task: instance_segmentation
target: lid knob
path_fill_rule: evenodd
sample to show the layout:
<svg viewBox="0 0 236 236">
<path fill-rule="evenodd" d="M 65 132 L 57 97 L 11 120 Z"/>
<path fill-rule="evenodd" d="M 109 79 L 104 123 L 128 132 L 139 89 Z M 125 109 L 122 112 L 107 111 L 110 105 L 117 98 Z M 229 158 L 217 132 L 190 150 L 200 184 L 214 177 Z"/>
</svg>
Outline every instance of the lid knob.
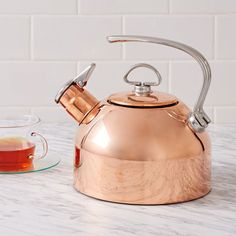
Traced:
<svg viewBox="0 0 236 236">
<path fill-rule="evenodd" d="M 134 85 L 134 88 L 133 92 L 137 95 L 141 96 L 143 95 L 147 95 L 151 93 L 152 93 L 151 86 L 157 86 L 161 83 L 162 79 L 162 78 L 158 70 L 154 67 L 148 64 L 144 63 L 140 63 L 132 66 L 124 76 L 123 78 L 125 82 L 129 84 Z M 157 76 L 158 82 L 148 82 L 134 81 L 130 81 L 128 78 L 129 75 L 134 69 L 144 67 L 152 70 L 156 75 Z"/>
</svg>

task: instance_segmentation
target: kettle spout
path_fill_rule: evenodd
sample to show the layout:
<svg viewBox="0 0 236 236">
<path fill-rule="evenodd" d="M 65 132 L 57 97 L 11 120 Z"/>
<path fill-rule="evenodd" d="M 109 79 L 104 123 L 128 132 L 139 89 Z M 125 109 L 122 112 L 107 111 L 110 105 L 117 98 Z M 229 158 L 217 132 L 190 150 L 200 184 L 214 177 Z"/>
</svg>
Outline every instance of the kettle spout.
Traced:
<svg viewBox="0 0 236 236">
<path fill-rule="evenodd" d="M 88 123 L 97 115 L 98 111 L 98 107 L 99 101 L 91 94 L 86 90 L 85 91 L 84 86 L 86 86 L 87 82 L 91 75 L 96 65 L 93 63 L 82 72 L 75 78 L 66 83 L 60 90 L 57 94 L 55 100 L 56 103 L 60 103 L 66 110 L 79 124 L 83 123 L 86 124 Z"/>
</svg>

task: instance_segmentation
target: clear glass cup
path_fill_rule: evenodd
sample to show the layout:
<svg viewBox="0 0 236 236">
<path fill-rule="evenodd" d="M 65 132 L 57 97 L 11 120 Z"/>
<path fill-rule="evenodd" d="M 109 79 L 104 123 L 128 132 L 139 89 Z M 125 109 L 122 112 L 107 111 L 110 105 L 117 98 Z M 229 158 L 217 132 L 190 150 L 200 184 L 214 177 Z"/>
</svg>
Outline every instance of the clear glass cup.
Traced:
<svg viewBox="0 0 236 236">
<path fill-rule="evenodd" d="M 33 164 L 33 160 L 41 159 L 45 157 L 48 151 L 48 145 L 46 139 L 40 134 L 35 131 L 35 127 L 41 122 L 40 118 L 34 115 L 11 115 L 7 114 L 0 114 L 0 172 L 5 171 L 17 171 L 31 169 Z M 41 154 L 38 153 L 40 149 Z"/>
</svg>

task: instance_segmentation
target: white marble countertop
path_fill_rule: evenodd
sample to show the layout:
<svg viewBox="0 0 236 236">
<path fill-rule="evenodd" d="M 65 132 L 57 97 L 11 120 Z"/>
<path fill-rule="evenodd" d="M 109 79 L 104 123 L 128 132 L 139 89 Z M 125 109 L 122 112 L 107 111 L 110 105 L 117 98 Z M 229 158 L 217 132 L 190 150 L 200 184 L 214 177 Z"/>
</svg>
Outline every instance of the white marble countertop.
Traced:
<svg viewBox="0 0 236 236">
<path fill-rule="evenodd" d="M 73 139 L 75 128 L 70 124 L 44 124 L 41 128 L 48 140 L 51 149 L 61 154 L 62 160 L 59 165 L 49 170 L 35 173 L 12 175 L 0 175 L 0 236 L 39 236 L 96 235 L 106 236 L 113 235 L 125 236 L 138 235 L 144 236 L 149 235 L 160 235 L 169 236 L 176 235 L 207 236 L 212 235 L 217 236 L 236 235 L 236 126 L 223 126 L 211 125 L 210 130 L 213 146 L 213 189 L 211 193 L 203 198 L 193 201 L 180 204 L 152 206 L 138 206 L 117 204 L 96 200 L 85 196 L 75 191 L 72 186 L 73 179 L 72 174 L 73 166 Z"/>
</svg>

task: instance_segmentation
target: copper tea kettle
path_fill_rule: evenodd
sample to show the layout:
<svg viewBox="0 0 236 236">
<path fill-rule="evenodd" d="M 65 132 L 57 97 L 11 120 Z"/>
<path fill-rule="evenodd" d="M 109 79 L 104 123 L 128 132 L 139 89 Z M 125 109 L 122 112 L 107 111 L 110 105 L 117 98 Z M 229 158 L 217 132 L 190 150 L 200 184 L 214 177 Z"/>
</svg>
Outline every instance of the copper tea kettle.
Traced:
<svg viewBox="0 0 236 236">
<path fill-rule="evenodd" d="M 211 121 L 202 108 L 211 80 L 211 73 L 209 65 L 205 58 L 196 50 L 184 44 L 165 39 L 139 36 L 121 36 L 108 36 L 108 42 L 139 42 L 161 44 L 181 50 L 192 56 L 200 64 L 204 79 L 200 95 L 192 112 L 182 101 L 174 96 L 166 93 L 154 91 L 152 87 L 161 84 L 161 75 L 153 66 L 143 63 L 135 65 L 124 76 L 124 81 L 133 86 L 133 90 L 114 94 L 100 102 L 84 88 L 96 65 L 92 64 L 76 78 L 68 82 L 57 94 L 55 101 L 63 106 L 72 117 L 77 121 L 80 126 L 76 135 L 75 146 L 74 187 L 80 192 L 99 199 L 121 203 L 138 204 L 162 204 L 182 202 L 198 198 L 208 193 L 211 188 L 211 149 L 210 140 L 205 129 Z M 153 70 L 157 77 L 157 82 L 150 82 L 130 81 L 128 77 L 130 72 L 139 67 L 145 67 Z"/>
</svg>

